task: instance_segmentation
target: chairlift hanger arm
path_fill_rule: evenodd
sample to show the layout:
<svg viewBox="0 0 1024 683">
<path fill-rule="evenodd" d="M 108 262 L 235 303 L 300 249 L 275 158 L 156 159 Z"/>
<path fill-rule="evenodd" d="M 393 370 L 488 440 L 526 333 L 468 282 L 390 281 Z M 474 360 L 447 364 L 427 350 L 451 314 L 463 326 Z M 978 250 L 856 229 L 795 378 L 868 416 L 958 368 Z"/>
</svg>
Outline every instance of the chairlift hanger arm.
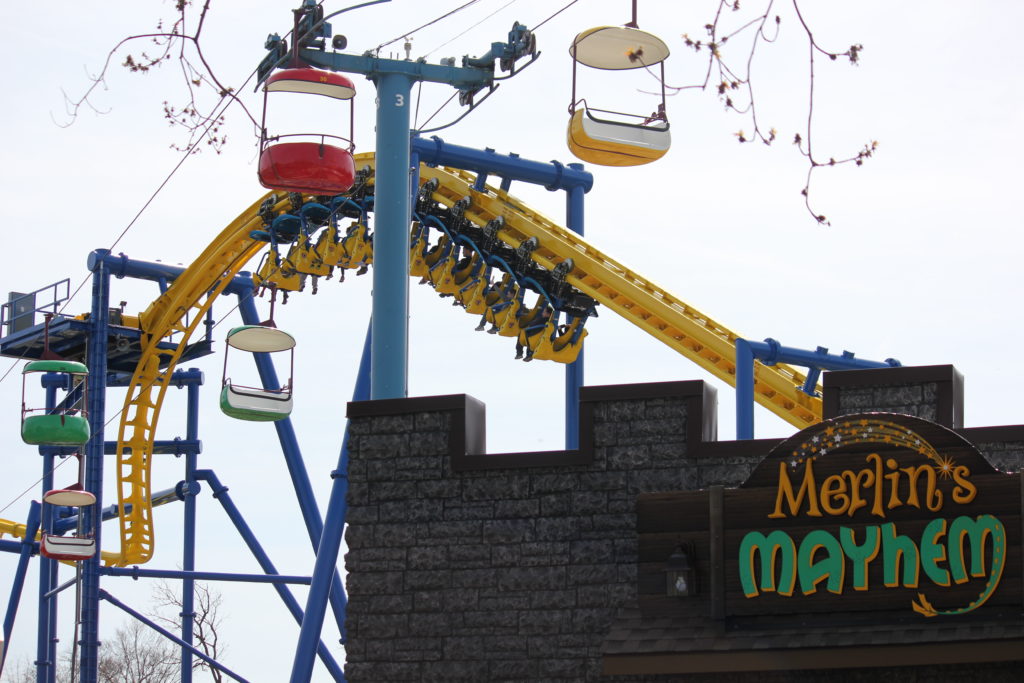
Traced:
<svg viewBox="0 0 1024 683">
<path fill-rule="evenodd" d="M 416 61 L 379 58 L 370 54 L 354 55 L 339 53 L 328 53 L 316 50 L 304 49 L 299 52 L 301 60 L 314 67 L 338 72 L 362 74 L 375 81 L 381 76 L 395 74 L 404 75 L 411 81 L 421 81 L 448 84 L 461 90 L 470 90 L 489 87 L 494 79 L 494 68 L 474 67 L 457 67 L 453 65 L 432 64 Z"/>
<path fill-rule="evenodd" d="M 383 75 L 394 74 L 404 75 L 413 81 L 423 81 L 447 84 L 462 90 L 471 90 L 490 87 L 495 79 L 495 60 L 501 71 L 515 71 L 515 62 L 522 57 L 536 58 L 537 54 L 535 37 L 525 26 L 516 22 L 508 35 L 508 42 L 493 42 L 487 54 L 480 57 L 463 57 L 461 66 L 450 64 L 430 64 L 423 60 L 395 59 L 380 58 L 368 52 L 361 55 L 353 55 L 299 46 L 298 59 L 309 66 L 338 72 L 362 74 L 373 80 Z M 267 48 L 275 51 L 261 63 L 261 77 L 265 78 L 268 73 L 263 73 L 264 68 L 280 59 L 276 47 L 268 43 Z"/>
</svg>

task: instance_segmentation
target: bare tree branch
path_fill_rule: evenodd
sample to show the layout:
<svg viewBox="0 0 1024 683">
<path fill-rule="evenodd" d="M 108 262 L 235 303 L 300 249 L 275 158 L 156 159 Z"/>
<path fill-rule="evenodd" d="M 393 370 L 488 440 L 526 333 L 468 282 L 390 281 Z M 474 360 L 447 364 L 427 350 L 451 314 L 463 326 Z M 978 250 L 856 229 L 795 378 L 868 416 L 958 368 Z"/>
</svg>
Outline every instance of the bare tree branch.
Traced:
<svg viewBox="0 0 1024 683">
<path fill-rule="evenodd" d="M 207 145 L 219 154 L 227 140 L 227 135 L 223 132 L 225 100 L 237 101 L 257 130 L 260 126 L 236 94 L 236 88 L 226 84 L 217 76 L 204 55 L 200 39 L 211 0 L 205 0 L 195 22 L 195 30 L 191 33 L 186 32 L 186 25 L 190 23 L 192 0 L 175 0 L 176 19 L 168 30 L 164 29 L 163 21 L 158 21 L 156 32 L 131 35 L 118 42 L 109 52 L 102 68 L 98 74 L 88 76 L 92 83 L 79 98 L 73 99 L 64 94 L 66 113 L 70 120 L 61 126 L 67 127 L 75 121 L 84 106 L 99 112 L 90 99 L 99 87 L 106 87 L 106 79 L 116 56 L 128 45 L 140 41 L 149 41 L 159 49 L 153 56 L 146 51 L 125 55 L 121 64 L 130 72 L 144 75 L 170 61 L 177 60 L 186 95 L 177 103 L 166 100 L 162 103 L 164 119 L 173 127 L 181 127 L 186 131 L 187 141 L 184 145 L 171 144 L 175 150 L 198 152 L 204 137 Z M 215 100 L 205 95 L 210 91 Z M 205 83 L 207 89 L 199 91 Z"/>
<path fill-rule="evenodd" d="M 220 643 L 219 632 L 222 620 L 219 612 L 223 597 L 206 584 L 197 582 L 194 586 L 194 594 L 192 618 L 194 643 L 203 653 L 215 660 L 226 652 L 226 648 Z M 149 616 L 173 629 L 180 629 L 181 620 L 166 616 L 158 610 L 170 608 L 180 617 L 183 611 L 183 600 L 177 591 L 166 582 L 161 581 L 157 583 L 153 590 L 155 612 Z M 193 660 L 193 669 L 209 671 L 211 678 L 219 683 L 223 680 L 223 673 L 202 660 L 197 658 Z"/>
<path fill-rule="evenodd" d="M 741 11 L 739 0 L 720 0 L 712 21 L 703 27 L 708 37 L 704 40 L 696 40 L 683 33 L 684 44 L 696 54 L 706 54 L 707 65 L 702 83 L 666 87 L 676 93 L 689 89 L 707 90 L 713 88 L 727 110 L 749 118 L 752 130 L 749 135 L 743 128 L 734 134 L 740 143 L 759 141 L 769 146 L 779 137 L 775 127 L 764 130 L 758 116 L 752 72 L 756 52 L 760 43 L 773 43 L 779 38 L 782 16 L 771 14 L 776 1 L 769 0 L 763 11 L 730 32 L 723 34 L 720 27 L 726 10 L 733 14 Z M 859 166 L 874 154 L 878 145 L 877 140 L 866 143 L 858 152 L 838 158 L 832 156 L 826 160 L 815 156 L 812 144 L 815 95 L 815 56 L 826 55 L 832 62 L 845 57 L 851 65 L 858 65 L 863 46 L 855 43 L 842 53 L 826 50 L 815 40 L 814 35 L 801 13 L 798 0 L 793 0 L 794 11 L 808 42 L 809 57 L 808 86 L 809 91 L 806 122 L 802 130 L 794 134 L 793 143 L 809 165 L 801 193 L 807 210 L 818 224 L 831 225 L 825 215 L 815 211 L 810 202 L 810 190 L 812 177 L 816 169 L 850 163 Z M 742 71 L 733 67 L 723 54 L 726 44 L 748 34 L 750 29 L 756 27 L 746 52 L 745 67 Z M 773 23 L 774 31 L 769 35 L 769 27 Z"/>
</svg>

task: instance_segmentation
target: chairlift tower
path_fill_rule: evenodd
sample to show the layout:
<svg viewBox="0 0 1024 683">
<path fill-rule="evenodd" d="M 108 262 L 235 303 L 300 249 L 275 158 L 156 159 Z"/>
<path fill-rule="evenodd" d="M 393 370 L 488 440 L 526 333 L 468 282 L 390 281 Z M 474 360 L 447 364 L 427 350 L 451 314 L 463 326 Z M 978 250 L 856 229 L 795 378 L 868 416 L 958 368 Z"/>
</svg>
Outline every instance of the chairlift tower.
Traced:
<svg viewBox="0 0 1024 683">
<path fill-rule="evenodd" d="M 411 197 L 417 185 L 418 159 L 413 160 L 410 150 L 410 94 L 414 82 L 446 84 L 459 90 L 459 103 L 473 107 L 475 94 L 496 89 L 495 62 L 500 70 L 515 75 L 517 62 L 521 57 L 537 58 L 535 36 L 524 26 L 515 22 L 505 42 L 493 42 L 484 56 L 462 58 L 461 64 L 430 64 L 422 59 L 387 59 L 368 53 L 353 55 L 337 52 L 348 44 L 343 35 L 332 36 L 331 25 L 324 20 L 323 9 L 311 0 L 304 0 L 302 7 L 293 11 L 294 24 L 291 48 L 276 34 L 269 36 L 265 46 L 270 52 L 259 65 L 259 82 L 267 80 L 277 68 L 294 69 L 308 67 L 366 76 L 377 89 L 376 134 L 375 212 L 370 399 L 406 398 L 407 394 L 408 362 L 409 268 Z"/>
</svg>

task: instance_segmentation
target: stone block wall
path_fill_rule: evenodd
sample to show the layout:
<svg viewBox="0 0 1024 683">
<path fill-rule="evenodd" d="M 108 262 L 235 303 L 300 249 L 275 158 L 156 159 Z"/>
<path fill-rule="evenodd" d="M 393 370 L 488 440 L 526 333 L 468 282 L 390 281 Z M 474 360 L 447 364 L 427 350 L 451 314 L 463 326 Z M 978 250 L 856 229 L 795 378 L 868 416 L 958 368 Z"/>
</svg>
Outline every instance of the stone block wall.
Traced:
<svg viewBox="0 0 1024 683">
<path fill-rule="evenodd" d="M 758 459 L 778 441 L 716 443 L 715 393 L 700 381 L 583 388 L 578 450 L 485 455 L 485 407 L 471 397 L 455 396 L 350 403 L 350 453 L 346 568 L 349 594 L 346 677 L 352 681 L 453 680 L 494 681 L 576 681 L 601 679 L 602 643 L 620 609 L 637 604 L 636 498 L 638 494 L 741 484 Z M 868 409 L 906 412 L 956 427 L 962 413 L 962 381 L 950 366 L 825 374 L 825 417 Z M 1022 428 L 1001 428 L 1012 432 L 988 433 L 989 449 L 1019 466 L 1024 447 Z M 780 673 L 699 675 L 701 681 L 778 681 Z M 837 680 L 879 680 L 880 671 L 871 668 L 862 676 L 828 674 Z M 672 677 L 628 677 L 615 680 L 666 681 Z"/>
<path fill-rule="evenodd" d="M 350 481 L 346 563 L 349 593 L 346 677 L 353 681 L 446 680 L 591 680 L 599 677 L 601 643 L 619 607 L 635 602 L 637 561 L 635 499 L 640 492 L 683 490 L 701 486 L 707 465 L 688 457 L 689 446 L 704 439 L 705 414 L 714 415 L 714 393 L 700 382 L 583 389 L 580 451 L 482 456 L 482 434 L 472 426 L 483 422 L 482 406 L 466 396 L 370 402 L 350 405 Z"/>
</svg>

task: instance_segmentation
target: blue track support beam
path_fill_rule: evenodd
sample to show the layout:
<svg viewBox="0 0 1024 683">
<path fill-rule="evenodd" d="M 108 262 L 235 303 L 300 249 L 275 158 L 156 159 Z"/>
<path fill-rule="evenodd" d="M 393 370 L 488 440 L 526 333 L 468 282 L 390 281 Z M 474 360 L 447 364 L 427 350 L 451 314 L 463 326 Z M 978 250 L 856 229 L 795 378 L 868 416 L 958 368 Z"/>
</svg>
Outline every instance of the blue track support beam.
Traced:
<svg viewBox="0 0 1024 683">
<path fill-rule="evenodd" d="M 572 450 L 579 448 L 579 392 L 584 383 L 584 350 L 581 349 L 577 358 L 574 362 L 566 366 L 565 373 L 565 449 Z M 586 189 L 581 183 L 566 189 L 566 224 L 568 229 L 582 236 L 584 235 L 584 196 Z M 568 169 L 575 173 L 583 172 L 583 164 L 571 163 Z"/>
<path fill-rule="evenodd" d="M 28 565 L 36 546 L 34 539 L 39 528 L 41 517 L 39 502 L 33 501 L 30 505 L 29 513 L 26 522 L 26 529 L 25 538 L 21 541 L 20 555 L 12 585 L 10 596 L 3 624 L 4 647 L 0 651 L 0 671 L 2 671 L 7 651 L 10 647 L 10 641 L 21 596 L 27 573 Z"/>
<path fill-rule="evenodd" d="M 186 572 L 194 572 L 195 567 L 197 505 L 196 494 L 200 485 L 194 480 L 197 467 L 197 453 L 188 453 L 185 458 L 185 478 L 183 487 L 184 499 L 182 558 L 182 569 Z M 182 579 L 181 606 L 181 640 L 186 644 L 181 649 L 180 683 L 191 683 L 193 667 L 192 653 L 194 630 L 194 617 L 195 579 L 189 576 Z M 190 382 L 187 386 L 186 438 L 190 441 L 198 441 L 199 405 L 199 393 L 200 383 Z M 193 369 L 202 378 L 202 373 L 197 369 Z"/>
<path fill-rule="evenodd" d="M 156 492 L 151 495 L 151 506 L 155 508 L 167 504 L 184 500 L 187 487 L 182 487 L 187 482 L 180 482 L 175 487 Z M 78 509 L 66 506 L 60 506 L 57 520 L 53 522 L 52 528 L 53 532 L 62 535 L 67 532 L 78 527 L 78 514 L 68 514 L 72 510 Z M 100 519 L 104 522 L 118 518 L 120 514 L 119 505 L 114 504 L 102 509 L 100 513 Z M 132 505 L 127 505 L 125 509 L 130 510 Z M 196 484 L 195 492 L 198 492 L 198 485 Z"/>
<path fill-rule="evenodd" d="M 737 339 L 735 343 L 736 355 L 735 393 L 736 407 L 736 440 L 754 439 L 754 356 L 749 342 L 743 339 Z"/>
<path fill-rule="evenodd" d="M 482 150 L 447 143 L 436 135 L 430 138 L 414 137 L 411 142 L 412 150 L 419 155 L 420 161 L 429 165 L 449 166 L 466 170 L 497 175 L 501 177 L 503 190 L 506 182 L 520 181 L 543 186 L 550 191 L 581 188 L 585 194 L 593 187 L 593 175 L 583 169 L 582 165 L 574 163 L 564 165 L 556 161 L 548 163 L 526 160 L 515 154 L 499 154 L 490 149 Z"/>
<path fill-rule="evenodd" d="M 223 485 L 212 470 L 196 470 L 195 475 L 197 480 L 207 482 L 211 487 L 214 498 L 218 500 L 264 572 L 269 575 L 280 575 L 229 495 L 227 487 Z M 286 607 L 301 627 L 305 617 L 299 604 L 286 585 L 275 583 L 273 585 Z M 318 656 L 335 680 L 343 680 L 343 671 L 321 640 L 316 647 Z"/>
<path fill-rule="evenodd" d="M 409 241 L 410 207 L 410 115 L 409 98 L 412 80 L 403 74 L 387 73 L 375 76 L 378 98 L 376 126 L 375 198 L 372 320 L 371 397 L 375 399 L 406 398 L 408 391 Z"/>
<path fill-rule="evenodd" d="M 273 423 L 275 427 L 300 509 L 314 553 L 316 552 L 323 532 L 323 522 L 315 498 L 312 487 L 290 417 Z M 255 361 L 264 389 L 276 389 L 281 386 L 272 361 L 267 353 L 254 353 Z M 331 594 L 331 604 L 339 629 L 343 629 L 345 609 L 344 589 L 339 573 L 335 570 Z M 259 324 L 259 318 L 250 288 L 244 294 L 239 296 L 239 310 L 245 324 Z M 403 281 L 408 285 L 407 270 Z"/>
<path fill-rule="evenodd" d="M 89 257 L 89 266 L 92 271 L 92 304 L 86 363 L 89 371 L 88 412 L 91 434 L 85 448 L 86 462 L 85 488 L 96 496 L 96 504 L 82 508 L 83 529 L 94 536 L 97 549 L 102 547 L 102 527 L 99 512 L 102 505 L 105 410 L 108 344 L 110 271 L 102 257 L 110 252 L 96 249 Z M 82 563 L 80 666 L 82 683 L 98 683 L 99 648 L 100 552 Z"/>
<path fill-rule="evenodd" d="M 156 455 L 173 455 L 177 456 L 191 454 L 197 454 L 201 452 L 202 445 L 200 440 L 178 439 L 169 440 L 157 440 L 153 442 L 152 453 Z M 39 450 L 44 455 L 67 455 L 74 452 L 74 447 L 62 446 L 40 446 Z M 105 441 L 104 446 L 104 454 L 111 455 L 116 453 L 117 441 Z"/>
<path fill-rule="evenodd" d="M 735 343 L 736 355 L 736 439 L 741 440 L 754 439 L 754 363 L 756 358 L 766 365 L 781 363 L 800 366 L 808 369 L 808 380 L 801 389 L 812 396 L 816 380 L 822 370 L 837 371 L 841 370 L 898 367 L 901 362 L 891 358 L 883 362 L 855 358 L 852 352 L 844 351 L 842 355 L 829 354 L 827 349 L 819 346 L 813 351 L 782 346 L 778 341 L 768 338 L 763 343 L 738 338 Z"/>
<path fill-rule="evenodd" d="M 56 635 L 57 601 L 48 601 L 45 596 L 55 587 L 57 576 L 57 561 L 40 555 L 39 560 L 37 626 L 36 679 L 38 683 L 54 683 L 56 679 Z M 43 453 L 43 471 L 41 493 L 54 489 L 54 456 Z M 57 403 L 56 398 L 57 387 L 47 382 L 45 374 L 43 383 L 46 388 L 46 401 L 45 406 L 48 413 L 53 411 Z M 44 533 L 54 529 L 54 506 L 46 505 L 42 512 L 42 529 Z"/>
<path fill-rule="evenodd" d="M 330 576 L 336 569 L 347 511 L 348 471 L 349 455 L 348 451 L 349 431 L 346 425 L 337 471 L 332 473 L 333 483 L 327 510 L 325 528 L 313 573 L 313 580 L 307 601 L 306 612 L 296 649 L 291 678 L 292 683 L 299 683 L 310 680 L 312 673 L 314 646 L 321 633 L 326 605 Z M 369 400 L 370 392 L 370 376 L 372 340 L 372 323 L 368 326 L 353 395 L 353 401 Z M 346 631 L 342 629 L 342 642 L 346 641 Z"/>
<path fill-rule="evenodd" d="M 20 554 L 23 547 L 23 542 L 14 540 L 0 539 L 0 551 L 16 554 Z"/>
<path fill-rule="evenodd" d="M 189 647 L 193 654 L 234 680 L 244 683 L 249 683 L 246 679 L 235 673 L 204 653 L 192 647 L 176 636 L 140 613 L 132 609 L 112 596 L 107 591 L 101 590 L 99 597 L 122 610 L 166 638 L 182 647 Z"/>
<path fill-rule="evenodd" d="M 110 274 L 119 279 L 127 277 L 155 282 L 161 285 L 161 291 L 165 291 L 168 281 L 174 280 L 185 271 L 184 267 L 132 259 L 123 254 L 113 255 L 106 249 L 97 249 L 89 256 L 89 269 L 93 270 L 101 264 L 107 269 Z M 251 291 L 253 287 L 252 278 L 240 274 L 235 276 L 224 291 L 225 294 L 242 294 L 247 290 Z"/>
<path fill-rule="evenodd" d="M 136 580 L 140 578 L 173 579 L 193 581 L 198 580 L 251 583 L 286 584 L 307 585 L 311 584 L 311 577 L 305 576 L 270 574 L 248 574 L 184 570 L 167 570 L 145 569 L 135 566 L 127 568 L 113 567 L 101 567 L 101 573 L 108 576 L 127 577 Z"/>
</svg>

